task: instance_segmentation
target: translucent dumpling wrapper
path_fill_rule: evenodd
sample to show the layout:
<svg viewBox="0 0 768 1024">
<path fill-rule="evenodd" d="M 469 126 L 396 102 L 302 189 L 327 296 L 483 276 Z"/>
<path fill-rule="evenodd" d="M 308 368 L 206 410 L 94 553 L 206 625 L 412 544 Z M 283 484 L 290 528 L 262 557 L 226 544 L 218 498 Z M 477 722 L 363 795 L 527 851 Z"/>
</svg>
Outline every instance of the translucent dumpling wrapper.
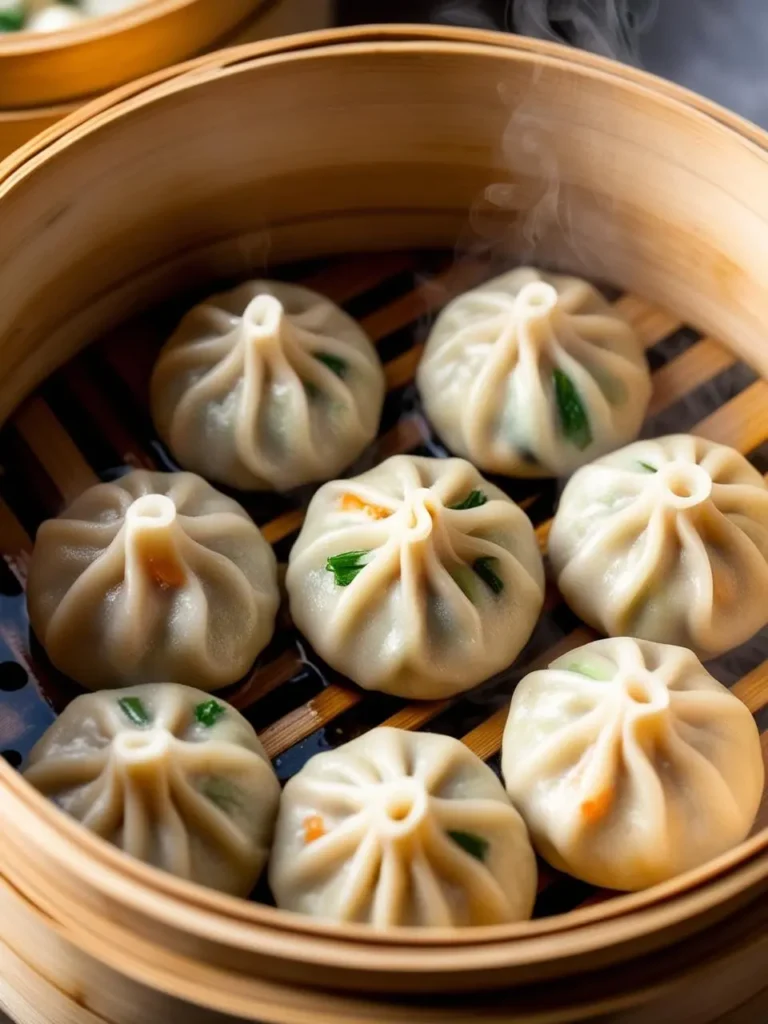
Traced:
<svg viewBox="0 0 768 1024">
<path fill-rule="evenodd" d="M 433 459 L 403 455 L 394 457 L 356 478 L 328 483 L 318 491 L 309 506 L 305 523 L 291 554 L 286 581 L 293 620 L 326 662 L 362 686 L 412 698 L 435 699 L 468 689 L 511 664 L 532 632 L 543 602 L 543 566 L 532 525 L 526 516 L 502 491 L 485 480 L 470 463 L 456 459 Z"/>
<path fill-rule="evenodd" d="M 747 707 L 706 671 L 693 653 L 684 648 L 617 637 L 589 644 L 557 659 L 546 669 L 526 675 L 515 690 L 503 740 L 502 769 L 508 792 L 525 819 L 538 851 L 555 867 L 595 885 L 620 890 L 637 890 L 659 883 L 718 856 L 745 839 L 755 820 L 763 792 L 764 768 L 758 729 Z"/>
<path fill-rule="evenodd" d="M 637 437 L 651 393 L 650 377 L 641 342 L 635 332 L 592 286 L 580 279 L 520 267 L 454 299 L 437 317 L 416 377 L 428 419 L 452 450 L 485 470 L 520 477 L 561 475 Z"/>
<path fill-rule="evenodd" d="M 276 560 L 271 548 L 242 507 L 193 474 L 135 471 L 115 481 L 91 487 L 57 518 L 43 523 L 39 529 L 29 569 L 27 596 L 31 626 L 55 666 L 90 689 L 112 688 L 133 683 L 178 680 L 212 691 L 241 679 L 272 637 L 279 600 Z"/>
<path fill-rule="evenodd" d="M 608 635 L 630 635 L 689 647 L 705 659 L 745 642 L 768 621 L 768 488 L 761 474 L 733 449 L 690 435 L 674 435 L 654 440 L 638 442 L 579 470 L 566 486 L 549 536 L 549 554 L 559 587 L 569 605 L 584 620 Z"/>
<path fill-rule="evenodd" d="M 381 727 L 333 751 L 316 755 L 284 787 L 269 870 L 270 885 L 279 907 L 325 919 L 369 924 L 381 929 L 396 926 L 436 927 L 485 925 L 526 920 L 531 916 L 536 892 L 537 868 L 525 825 L 492 770 L 459 741 L 450 737 Z"/>
<path fill-rule="evenodd" d="M 377 433 L 385 389 L 383 370 L 375 349 L 360 326 L 327 298 L 299 285 L 254 280 L 226 293 L 215 295 L 189 312 L 160 354 L 151 380 L 151 406 L 156 429 L 180 464 L 212 480 L 245 490 L 285 490 L 308 482 L 329 479 L 353 462 Z"/>
<path fill-rule="evenodd" d="M 280 795 L 280 785 L 251 725 L 232 706 L 189 687 L 167 683 L 81 696 L 73 701 L 33 748 L 24 773 L 28 781 L 56 804 L 90 830 L 136 858 L 178 876 L 234 895 L 248 895 L 267 861 Z"/>
</svg>

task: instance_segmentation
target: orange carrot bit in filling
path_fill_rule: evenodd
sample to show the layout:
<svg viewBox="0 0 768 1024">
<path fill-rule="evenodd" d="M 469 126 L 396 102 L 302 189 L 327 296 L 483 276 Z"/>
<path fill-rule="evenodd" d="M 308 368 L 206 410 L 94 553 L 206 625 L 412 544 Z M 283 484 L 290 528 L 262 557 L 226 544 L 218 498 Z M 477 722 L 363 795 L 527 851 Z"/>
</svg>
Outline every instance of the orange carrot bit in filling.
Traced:
<svg viewBox="0 0 768 1024">
<path fill-rule="evenodd" d="M 612 787 L 607 787 L 594 798 L 583 801 L 580 808 L 582 815 L 587 822 L 594 824 L 604 817 L 613 802 L 614 793 Z"/>
<path fill-rule="evenodd" d="M 391 510 L 385 508 L 381 506 L 366 502 L 354 494 L 347 492 L 341 497 L 341 507 L 343 511 L 363 511 L 371 518 L 375 520 L 380 520 L 388 517 L 392 514 Z"/>
<path fill-rule="evenodd" d="M 148 557 L 147 564 L 149 574 L 162 590 L 179 587 L 187 581 L 183 568 L 175 559 L 160 557 Z"/>
<path fill-rule="evenodd" d="M 317 815 L 309 815 L 303 820 L 304 840 L 307 845 L 323 837 L 326 833 L 324 822 L 321 816 Z"/>
</svg>

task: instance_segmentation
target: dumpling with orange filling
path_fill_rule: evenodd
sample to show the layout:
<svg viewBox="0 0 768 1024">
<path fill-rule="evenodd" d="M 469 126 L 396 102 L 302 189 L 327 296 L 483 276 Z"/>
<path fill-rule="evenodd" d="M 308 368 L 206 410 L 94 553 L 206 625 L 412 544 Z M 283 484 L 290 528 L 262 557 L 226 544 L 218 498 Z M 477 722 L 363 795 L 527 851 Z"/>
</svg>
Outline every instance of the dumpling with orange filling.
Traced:
<svg viewBox="0 0 768 1024">
<path fill-rule="evenodd" d="M 557 868 L 597 886 L 620 890 L 640 890 L 700 865 L 735 846 L 748 835 L 757 814 L 763 792 L 764 768 L 758 729 L 747 707 L 709 674 L 689 649 L 629 638 L 613 638 L 592 643 L 566 654 L 522 679 L 514 694 L 503 738 L 502 769 L 508 792 L 526 821 L 538 851 Z"/>
<path fill-rule="evenodd" d="M 55 666 L 90 689 L 114 688 L 135 683 L 180 681 L 211 692 L 243 677 L 272 636 L 279 599 L 276 560 L 271 548 L 243 508 L 192 473 L 155 473 L 137 470 L 115 481 L 91 487 L 57 518 L 45 522 L 39 529 L 29 571 L 27 597 L 31 626 Z"/>
</svg>

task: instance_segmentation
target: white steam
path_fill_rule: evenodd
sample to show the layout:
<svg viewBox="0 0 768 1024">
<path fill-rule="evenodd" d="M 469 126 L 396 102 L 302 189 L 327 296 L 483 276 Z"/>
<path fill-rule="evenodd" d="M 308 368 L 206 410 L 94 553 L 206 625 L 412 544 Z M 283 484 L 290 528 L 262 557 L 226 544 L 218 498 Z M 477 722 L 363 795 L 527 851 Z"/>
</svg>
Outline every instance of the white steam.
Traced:
<svg viewBox="0 0 768 1024">
<path fill-rule="evenodd" d="M 633 64 L 640 63 L 640 40 L 653 24 L 659 8 L 659 0 L 512 0 L 512 19 L 516 32 L 536 37 L 568 42 L 585 50 Z"/>
</svg>

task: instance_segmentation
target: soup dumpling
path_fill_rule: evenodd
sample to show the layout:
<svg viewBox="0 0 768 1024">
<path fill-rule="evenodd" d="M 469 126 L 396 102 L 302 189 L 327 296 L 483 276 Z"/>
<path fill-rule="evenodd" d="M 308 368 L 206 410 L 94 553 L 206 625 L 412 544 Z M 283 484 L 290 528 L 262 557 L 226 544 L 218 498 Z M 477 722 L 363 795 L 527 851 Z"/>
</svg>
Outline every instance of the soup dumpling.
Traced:
<svg viewBox="0 0 768 1024">
<path fill-rule="evenodd" d="M 246 896 L 253 887 L 267 859 L 280 795 L 280 785 L 252 727 L 232 706 L 189 687 L 166 683 L 80 696 L 74 700 L 34 747 L 24 773 L 28 781 L 61 808 L 92 831 L 137 858 L 176 875 L 225 892 Z"/>
<path fill-rule="evenodd" d="M 330 482 L 319 489 L 309 506 L 304 525 L 291 553 L 286 581 L 293 620 L 326 662 L 362 686 L 412 698 L 435 699 L 466 690 L 511 664 L 529 638 L 542 607 L 544 587 L 543 565 L 532 525 L 524 513 L 502 491 L 485 480 L 470 463 L 457 459 L 435 459 L 400 455 L 355 478 Z"/>
<path fill-rule="evenodd" d="M 764 771 L 759 731 L 747 707 L 707 672 L 692 652 L 687 649 L 627 638 L 617 638 L 594 642 L 558 658 L 545 669 L 528 674 L 515 689 L 503 738 L 502 769 L 508 792 L 525 819 L 538 851 L 555 867 L 595 885 L 620 890 L 639 890 L 696 867 L 743 841 L 753 825 L 763 793 Z"/>
<path fill-rule="evenodd" d="M 689 647 L 705 659 L 745 642 L 768 621 L 768 488 L 761 474 L 736 450 L 691 435 L 673 435 L 630 445 L 580 469 L 566 486 L 549 536 L 549 555 L 561 592 L 572 609 L 589 624 L 610 635 L 631 635 Z"/>
<path fill-rule="evenodd" d="M 215 295 L 188 313 L 160 354 L 151 379 L 151 407 L 156 428 L 180 464 L 212 480 L 245 490 L 286 490 L 308 482 L 330 479 L 353 462 L 377 433 L 384 395 L 384 375 L 377 353 L 361 327 L 331 301 L 305 287 L 269 281 L 252 281 L 226 293 Z"/>
<path fill-rule="evenodd" d="M 524 824 L 492 770 L 458 740 L 450 737 L 381 727 L 333 751 L 316 754 L 284 788 L 269 869 L 270 885 L 279 907 L 325 919 L 370 924 L 379 929 L 395 926 L 441 927 L 483 925 L 526 920 L 531 916 L 536 892 L 536 862 Z"/>
<path fill-rule="evenodd" d="M 520 267 L 454 299 L 436 318 L 416 378 L 428 419 L 452 450 L 487 471 L 522 477 L 565 475 L 592 459 L 637 437 L 651 393 L 650 377 L 641 342 L 634 331 L 590 284 L 580 279 Z"/>
<path fill-rule="evenodd" d="M 276 559 L 268 543 L 242 507 L 193 474 L 135 471 L 113 482 L 99 484 L 87 490 L 58 517 L 40 525 L 29 569 L 27 597 L 31 626 L 55 666 L 90 689 L 117 687 L 133 683 L 178 680 L 212 691 L 239 680 L 272 637 L 279 600 Z"/>
</svg>

